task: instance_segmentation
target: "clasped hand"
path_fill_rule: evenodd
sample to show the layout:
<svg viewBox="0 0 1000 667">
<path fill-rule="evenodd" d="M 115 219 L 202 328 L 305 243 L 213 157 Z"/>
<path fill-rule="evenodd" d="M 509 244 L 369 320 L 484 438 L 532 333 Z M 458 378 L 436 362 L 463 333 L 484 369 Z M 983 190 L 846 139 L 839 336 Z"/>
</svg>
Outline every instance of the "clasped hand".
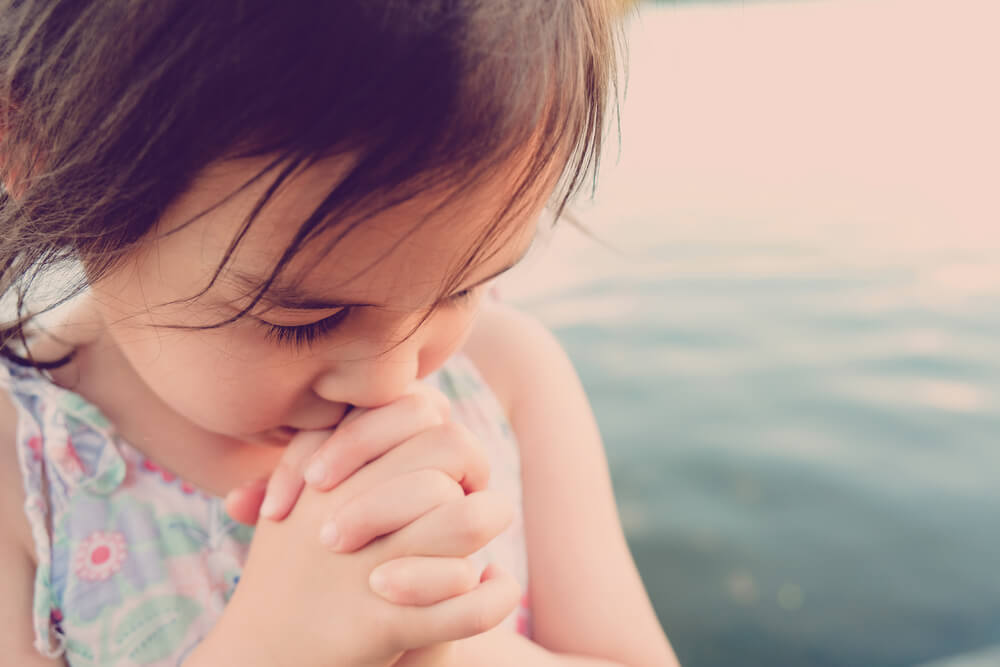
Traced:
<svg viewBox="0 0 1000 667">
<path fill-rule="evenodd" d="M 516 606 L 521 594 L 516 580 L 493 563 L 481 572 L 468 558 L 504 530 L 513 518 L 509 500 L 486 487 L 490 470 L 482 447 L 467 429 L 449 420 L 448 400 L 434 389 L 415 383 L 413 390 L 390 404 L 372 410 L 353 410 L 333 432 L 302 432 L 293 439 L 269 480 L 259 482 L 231 494 L 226 507 L 235 519 L 252 524 L 262 514 L 240 582 L 229 606 L 254 643 L 261 664 L 330 665 L 381 667 L 394 664 L 446 665 L 457 640 L 484 632 L 498 625 Z"/>
</svg>

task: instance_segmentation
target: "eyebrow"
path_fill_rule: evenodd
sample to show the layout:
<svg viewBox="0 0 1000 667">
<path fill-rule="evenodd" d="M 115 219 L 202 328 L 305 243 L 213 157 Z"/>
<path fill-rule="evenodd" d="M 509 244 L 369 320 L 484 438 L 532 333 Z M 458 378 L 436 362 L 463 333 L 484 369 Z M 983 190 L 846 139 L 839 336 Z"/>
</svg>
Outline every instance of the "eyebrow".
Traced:
<svg viewBox="0 0 1000 667">
<path fill-rule="evenodd" d="M 261 297 L 260 302 L 274 307 L 291 310 L 333 310 L 350 307 L 381 307 L 377 304 L 336 299 L 317 299 L 301 293 L 297 287 L 273 283 Z M 492 280 L 507 272 L 523 261 L 530 251 L 534 244 L 532 243 L 518 259 L 492 274 L 470 285 L 457 289 L 454 293 L 472 289 Z M 261 281 L 256 277 L 236 271 L 231 274 L 230 279 L 241 287 L 249 291 L 259 288 Z"/>
</svg>

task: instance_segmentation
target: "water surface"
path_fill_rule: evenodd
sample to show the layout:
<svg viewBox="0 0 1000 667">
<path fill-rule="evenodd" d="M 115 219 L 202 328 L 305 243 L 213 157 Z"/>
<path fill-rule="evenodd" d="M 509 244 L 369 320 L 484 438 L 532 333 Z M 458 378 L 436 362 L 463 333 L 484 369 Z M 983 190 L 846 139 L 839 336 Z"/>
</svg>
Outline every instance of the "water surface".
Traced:
<svg viewBox="0 0 1000 667">
<path fill-rule="evenodd" d="M 602 427 L 626 532 L 658 613 L 684 665 L 909 665 L 1000 643 L 1000 449 L 1000 233 L 999 96 L 995 85 L 1000 11 L 991 2 L 837 2 L 647 7 L 630 33 L 633 49 L 619 161 L 613 147 L 596 202 L 575 211 L 614 251 L 563 229 L 502 290 L 554 328 L 578 367 Z"/>
</svg>

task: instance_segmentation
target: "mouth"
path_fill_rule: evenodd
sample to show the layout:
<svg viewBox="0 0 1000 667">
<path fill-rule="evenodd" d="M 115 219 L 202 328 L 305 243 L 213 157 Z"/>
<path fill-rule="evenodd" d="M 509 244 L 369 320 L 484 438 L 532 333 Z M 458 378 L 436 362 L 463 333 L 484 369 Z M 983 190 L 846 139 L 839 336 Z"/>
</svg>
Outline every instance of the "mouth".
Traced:
<svg viewBox="0 0 1000 667">
<path fill-rule="evenodd" d="M 300 430 L 286 426 L 282 426 L 255 434 L 250 439 L 261 444 L 278 447 L 287 446 L 292 439 Z"/>
<path fill-rule="evenodd" d="M 348 406 L 344 412 L 336 422 L 322 428 L 318 428 L 302 429 L 287 425 L 282 425 L 269 430 L 258 433 L 253 436 L 253 440 L 262 444 L 278 447 L 287 446 L 292 439 L 299 433 L 305 430 L 318 431 L 335 429 L 339 424 L 351 411 L 352 407 Z"/>
</svg>

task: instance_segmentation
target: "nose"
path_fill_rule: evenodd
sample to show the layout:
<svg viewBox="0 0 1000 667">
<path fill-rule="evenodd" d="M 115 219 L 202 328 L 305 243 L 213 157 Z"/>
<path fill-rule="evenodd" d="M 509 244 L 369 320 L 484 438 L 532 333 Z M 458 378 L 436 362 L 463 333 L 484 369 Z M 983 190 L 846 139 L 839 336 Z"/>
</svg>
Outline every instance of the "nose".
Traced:
<svg viewBox="0 0 1000 667">
<path fill-rule="evenodd" d="M 387 404 L 398 398 L 417 377 L 419 362 L 418 347 L 405 341 L 394 348 L 377 354 L 345 360 L 340 359 L 328 365 L 316 379 L 313 386 L 314 393 L 326 401 L 351 404 L 358 407 L 372 408 Z"/>
</svg>

